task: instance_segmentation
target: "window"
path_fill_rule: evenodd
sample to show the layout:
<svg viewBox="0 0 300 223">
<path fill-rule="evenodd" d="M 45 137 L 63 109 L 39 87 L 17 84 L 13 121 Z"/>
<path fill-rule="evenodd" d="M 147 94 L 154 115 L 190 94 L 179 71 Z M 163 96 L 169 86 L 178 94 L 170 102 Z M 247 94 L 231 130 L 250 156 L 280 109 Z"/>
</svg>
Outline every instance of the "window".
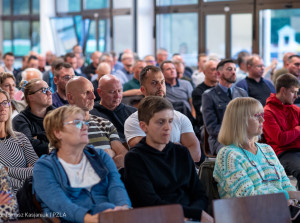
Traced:
<svg viewBox="0 0 300 223">
<path fill-rule="evenodd" d="M 196 4 L 199 2 L 196 0 L 156 0 L 156 5 L 160 6 L 175 5 L 185 5 L 192 4 Z"/>
<path fill-rule="evenodd" d="M 40 0 L 2 0 L 2 13 L 1 26 L 0 39 L 3 39 L 2 44 L 2 49 L 3 53 L 12 52 L 18 57 L 25 55 L 31 50 L 37 51 L 39 54 L 40 50 L 40 35 L 39 18 L 39 14 Z"/>
<path fill-rule="evenodd" d="M 300 9 L 275 9 L 273 10 L 269 9 L 264 10 L 260 10 L 260 40 L 260 53 L 263 57 L 266 64 L 270 64 L 273 59 L 277 59 L 279 62 L 278 68 L 283 65 L 282 60 L 284 53 L 289 52 L 294 52 L 300 55 L 300 28 L 299 24 L 300 16 Z"/>
<path fill-rule="evenodd" d="M 95 9 L 108 8 L 109 6 L 109 1 L 107 0 L 85 0 L 84 3 L 84 9 Z"/>
<path fill-rule="evenodd" d="M 56 8 L 57 12 L 63 13 L 66 12 L 79 12 L 80 10 L 81 5 L 79 4 L 81 4 L 80 0 L 58 0 L 60 1 L 56 1 Z"/>
<path fill-rule="evenodd" d="M 157 41 L 156 48 L 164 48 L 168 51 L 170 56 L 175 53 L 180 53 L 184 59 L 186 65 L 192 66 L 197 64 L 198 38 L 198 18 L 197 13 L 174 13 L 170 14 L 161 14 L 157 15 L 157 25 L 156 23 L 157 31 Z"/>
</svg>

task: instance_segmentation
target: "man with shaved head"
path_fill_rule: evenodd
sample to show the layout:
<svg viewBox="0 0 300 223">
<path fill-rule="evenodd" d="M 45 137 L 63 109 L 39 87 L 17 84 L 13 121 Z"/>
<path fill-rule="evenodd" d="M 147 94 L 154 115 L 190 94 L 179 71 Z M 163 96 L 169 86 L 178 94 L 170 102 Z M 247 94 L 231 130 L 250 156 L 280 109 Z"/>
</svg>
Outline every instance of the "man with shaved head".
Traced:
<svg viewBox="0 0 300 223">
<path fill-rule="evenodd" d="M 94 115 L 90 115 L 89 111 L 93 109 L 94 103 L 94 91 L 92 83 L 87 79 L 83 77 L 76 77 L 68 81 L 66 88 L 67 96 L 68 100 L 71 105 L 75 105 L 83 109 L 86 113 L 85 119 L 89 121 L 88 135 L 89 139 L 89 143 L 93 145 L 96 150 L 104 149 L 114 160 L 117 167 L 119 168 L 124 166 L 124 157 L 127 152 L 127 150 L 122 144 L 118 135 L 117 130 L 113 124 L 108 120 Z"/>
<path fill-rule="evenodd" d="M 126 142 L 124 132 L 124 125 L 125 121 L 131 114 L 137 110 L 136 108 L 121 103 L 122 99 L 123 91 L 122 85 L 118 78 L 114 76 L 109 74 L 104 76 L 100 78 L 98 87 L 97 91 L 101 99 L 100 103 L 95 105 L 93 110 L 90 113 L 97 116 L 106 118 L 112 122 L 117 129 L 122 143 Z"/>
</svg>

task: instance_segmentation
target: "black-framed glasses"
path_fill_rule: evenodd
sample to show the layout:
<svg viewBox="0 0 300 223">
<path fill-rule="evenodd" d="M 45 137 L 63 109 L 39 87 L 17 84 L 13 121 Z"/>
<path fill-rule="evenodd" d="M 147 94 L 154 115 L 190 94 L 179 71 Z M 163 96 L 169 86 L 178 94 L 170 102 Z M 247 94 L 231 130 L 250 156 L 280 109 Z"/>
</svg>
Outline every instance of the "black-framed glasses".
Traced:
<svg viewBox="0 0 300 223">
<path fill-rule="evenodd" d="M 275 178 L 271 179 L 264 179 L 261 174 L 257 167 L 257 165 L 254 161 L 250 160 L 248 156 L 244 150 L 243 148 L 242 150 L 243 152 L 252 166 L 255 167 L 259 175 L 262 180 L 262 182 L 278 181 L 280 178 L 275 166 L 272 162 L 269 161 L 259 146 L 256 144 L 257 147 L 261 152 L 269 165 L 273 167 L 277 177 L 275 180 Z"/>
<path fill-rule="evenodd" d="M 45 94 L 47 94 L 48 90 L 51 94 L 52 92 L 52 88 L 50 87 L 43 87 L 33 92 L 32 92 L 28 94 L 31 95 L 37 93 L 39 91 L 40 91 Z"/>
<path fill-rule="evenodd" d="M 6 108 L 8 108 L 10 105 L 10 101 L 9 100 L 5 100 L 1 102 L 0 101 L 0 106 L 2 106 Z"/>
<path fill-rule="evenodd" d="M 80 131 L 83 127 L 83 125 L 89 126 L 89 123 L 85 121 L 79 120 L 72 120 L 74 121 L 64 122 L 64 125 L 74 124 L 76 128 L 80 129 Z"/>
</svg>

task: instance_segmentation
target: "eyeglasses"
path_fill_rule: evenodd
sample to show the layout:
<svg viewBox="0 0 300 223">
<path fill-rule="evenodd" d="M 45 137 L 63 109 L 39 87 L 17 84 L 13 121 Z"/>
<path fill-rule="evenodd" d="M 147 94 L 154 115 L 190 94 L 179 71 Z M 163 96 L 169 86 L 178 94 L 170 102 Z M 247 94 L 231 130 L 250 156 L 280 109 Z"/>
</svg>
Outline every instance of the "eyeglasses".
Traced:
<svg viewBox="0 0 300 223">
<path fill-rule="evenodd" d="M 3 107 L 8 108 L 10 105 L 10 101 L 6 100 L 3 100 L 5 101 L 0 102 L 0 107 L 2 104 Z"/>
<path fill-rule="evenodd" d="M 74 121 L 64 122 L 64 125 L 74 124 L 76 128 L 81 129 L 83 128 L 83 124 L 84 125 L 88 126 L 90 124 L 88 122 L 79 120 L 72 120 Z"/>
<path fill-rule="evenodd" d="M 264 68 L 266 66 L 262 65 L 255 65 L 256 68 Z"/>
<path fill-rule="evenodd" d="M 248 156 L 244 150 L 244 149 L 241 148 L 243 152 L 252 166 L 255 167 L 259 175 L 262 180 L 262 182 L 278 181 L 280 178 L 278 173 L 274 164 L 269 161 L 259 146 L 256 144 L 257 147 L 261 152 L 269 165 L 273 167 L 277 177 L 276 178 L 264 179 L 263 178 L 260 172 L 257 167 L 257 165 L 254 161 L 250 160 Z M 269 176 L 273 175 L 275 174 L 271 174 Z"/>
<path fill-rule="evenodd" d="M 264 112 L 260 112 L 262 113 L 257 113 L 252 116 L 255 117 L 257 119 L 262 118 L 263 120 L 264 116 Z"/>
<path fill-rule="evenodd" d="M 74 78 L 76 76 L 65 75 L 67 76 L 63 76 L 62 79 L 65 81 L 69 81 L 69 80 Z"/>
<path fill-rule="evenodd" d="M 42 88 L 41 88 L 31 93 L 28 94 L 31 95 L 37 93 L 39 91 L 40 91 L 45 94 L 47 94 L 48 90 L 51 94 L 52 92 L 52 88 L 50 87 L 46 87 L 48 88 L 44 87 Z"/>
</svg>

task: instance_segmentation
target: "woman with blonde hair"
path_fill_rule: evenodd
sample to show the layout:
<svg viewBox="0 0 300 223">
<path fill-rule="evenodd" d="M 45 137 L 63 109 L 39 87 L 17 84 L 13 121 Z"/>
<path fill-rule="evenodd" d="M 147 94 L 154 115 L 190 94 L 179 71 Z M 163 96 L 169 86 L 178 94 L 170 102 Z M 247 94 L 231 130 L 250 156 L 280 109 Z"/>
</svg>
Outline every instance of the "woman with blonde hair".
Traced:
<svg viewBox="0 0 300 223">
<path fill-rule="evenodd" d="M 11 110 L 12 110 L 8 93 L 0 88 L 0 163 L 4 166 L 7 171 L 10 178 L 12 187 L 15 192 L 20 188 L 27 177 L 32 176 L 32 172 L 35 162 L 38 158 L 31 145 L 27 137 L 23 133 L 13 131 L 12 127 L 11 114 Z"/>
<path fill-rule="evenodd" d="M 45 117 L 44 122 L 46 133 L 50 143 L 50 146 L 54 148 L 51 153 L 40 158 L 37 162 L 34 168 L 33 179 L 33 186 L 37 199 L 41 204 L 44 214 L 52 215 L 56 214 L 63 218 L 64 221 L 73 222 L 98 222 L 98 213 L 104 211 L 114 211 L 128 209 L 131 204 L 129 198 L 113 160 L 103 149 L 97 152 L 90 146 L 86 146 L 89 142 L 88 135 L 88 124 L 85 119 L 85 113 L 81 108 L 74 106 L 63 106 L 52 111 Z"/>
<path fill-rule="evenodd" d="M 300 200 L 300 195 L 292 185 L 272 148 L 268 145 L 257 142 L 258 137 L 262 134 L 262 130 L 264 118 L 264 111 L 260 102 L 252 98 L 249 97 L 245 98 L 237 98 L 231 101 L 227 106 L 221 128 L 219 133 L 218 140 L 224 146 L 217 155 L 215 167 L 213 175 L 218 184 L 219 194 L 221 198 L 238 197 L 282 192 L 286 195 L 287 199 L 295 199 Z"/>
</svg>

